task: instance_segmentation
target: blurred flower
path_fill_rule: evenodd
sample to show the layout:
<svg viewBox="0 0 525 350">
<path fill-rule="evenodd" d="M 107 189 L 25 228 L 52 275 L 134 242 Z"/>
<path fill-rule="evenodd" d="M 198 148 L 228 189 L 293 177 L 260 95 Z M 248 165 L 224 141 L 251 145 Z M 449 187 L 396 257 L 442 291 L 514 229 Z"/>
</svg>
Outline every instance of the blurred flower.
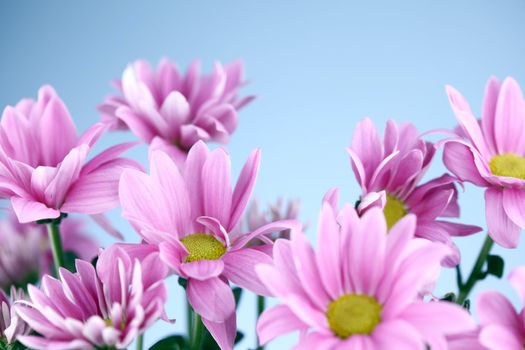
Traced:
<svg viewBox="0 0 525 350">
<path fill-rule="evenodd" d="M 151 143 L 153 148 L 162 149 L 178 161 L 182 161 L 191 147 L 199 140 L 227 143 L 237 124 L 237 111 L 252 100 L 253 96 L 239 98 L 237 93 L 244 83 L 242 62 L 237 61 L 224 66 L 216 62 L 213 73 L 201 76 L 199 62 L 194 62 L 185 75 L 181 73 L 175 64 L 163 58 L 156 71 L 145 61 L 139 60 L 129 65 L 124 72 L 121 80 L 115 84 L 123 96 L 110 96 L 99 108 L 102 113 L 102 120 L 115 129 L 129 129 L 147 143 Z"/>
<path fill-rule="evenodd" d="M 381 206 L 383 210 L 389 230 L 396 222 L 409 213 L 415 214 L 417 218 L 416 236 L 447 244 L 454 252 L 444 260 L 445 266 L 456 266 L 460 260 L 460 252 L 452 241 L 450 236 L 465 236 L 481 231 L 480 227 L 438 220 L 445 217 L 459 218 L 459 207 L 457 201 L 457 190 L 454 183 L 455 178 L 446 174 L 418 186 L 434 155 L 435 149 L 432 144 L 421 139 L 417 130 L 412 124 L 406 123 L 397 124 L 391 120 L 387 121 L 383 143 L 380 139 L 378 131 L 371 120 L 367 118 L 358 124 L 352 140 L 352 145 L 349 149 L 353 171 L 362 189 L 362 195 L 357 208 L 360 215 L 372 207 Z"/>
<path fill-rule="evenodd" d="M 448 349 L 451 350 L 489 350 L 481 344 L 479 340 L 479 329 L 476 330 L 458 334 L 451 335 L 446 337 L 447 341 Z"/>
<path fill-rule="evenodd" d="M 42 275 L 51 272 L 53 261 L 46 228 L 46 226 L 32 223 L 20 224 L 13 213 L 8 216 L 0 219 L 0 288 L 7 292 L 13 286 L 24 289 L 28 283 L 36 283 Z M 69 218 L 61 223 L 61 235 L 64 251 L 75 254 L 78 258 L 89 261 L 97 255 L 99 247 L 96 241 L 85 232 L 84 222 L 75 218 Z"/>
<path fill-rule="evenodd" d="M 448 169 L 461 180 L 470 182 L 481 187 L 486 187 L 485 198 L 486 219 L 489 233 L 496 243 L 507 248 L 515 248 L 519 241 L 520 228 L 525 228 L 525 213 L 522 209 L 525 198 L 525 104 L 520 87 L 514 79 L 508 77 L 501 86 L 497 78 L 491 78 L 487 83 L 483 105 L 481 124 L 475 118 L 468 103 L 462 95 L 451 86 L 447 86 L 448 97 L 465 137 L 447 140 L 444 147 L 443 160 Z"/>
<path fill-rule="evenodd" d="M 0 125 L 0 196 L 9 199 L 20 222 L 25 223 L 45 219 L 60 218 L 61 212 L 70 213 L 99 214 L 118 206 L 117 184 L 123 168 L 139 167 L 134 161 L 117 157 L 134 144 L 130 143 L 118 145 L 108 149 L 85 164 L 85 161 L 89 151 L 105 130 L 105 126 L 100 123 L 93 126 L 81 136 L 77 136 L 76 128 L 64 104 L 51 86 L 44 86 L 39 91 L 38 101 L 24 99 L 14 107 L 8 106 L 4 109 Z"/>
<path fill-rule="evenodd" d="M 410 213 L 391 228 L 388 235 L 384 216 L 380 208 L 371 208 L 359 218 L 352 206 L 346 205 L 339 213 L 326 201 L 322 208 L 319 223 L 317 253 L 302 233 L 292 232 L 292 240 L 278 240 L 274 245 L 273 264 L 256 266 L 257 274 L 272 294 L 284 303 L 265 311 L 258 320 L 257 331 L 260 341 L 264 344 L 277 337 L 293 331 L 301 331 L 301 337 L 294 349 L 424 349 L 426 344 L 435 349 L 442 348 L 446 335 L 467 331 L 475 327 L 474 322 L 466 311 L 457 305 L 447 302 L 423 302 L 417 294 L 429 281 L 429 276 L 435 279 L 440 268 L 440 262 L 449 250 L 445 245 L 414 238 L 416 226 L 416 217 Z"/>
<path fill-rule="evenodd" d="M 120 349 L 127 348 L 134 339 L 163 315 L 163 310 L 166 299 L 166 289 L 163 281 L 167 273 L 167 268 L 158 259 L 158 254 L 147 255 L 140 261 L 116 246 L 112 246 L 101 253 L 97 262 L 96 270 L 89 262 L 76 260 L 77 273 L 72 273 L 65 269 L 60 268 L 60 281 L 48 275 L 43 276 L 40 290 L 30 284 L 28 289 L 30 301 L 17 301 L 14 307 L 19 316 L 30 325 L 39 335 L 20 336 L 18 340 L 25 345 L 33 349 L 95 349 L 113 347 Z"/>
<path fill-rule="evenodd" d="M 263 295 L 268 293 L 255 274 L 254 268 L 258 263 L 271 262 L 271 258 L 260 249 L 247 247 L 248 242 L 270 233 L 290 228 L 297 224 L 289 220 L 272 223 L 247 234 L 231 234 L 243 213 L 256 180 L 260 157 L 259 150 L 252 152 L 241 172 L 236 185 L 232 190 L 232 182 L 230 158 L 222 148 L 210 152 L 204 142 L 200 141 L 189 152 L 184 167 L 180 170 L 169 156 L 161 151 L 152 152 L 150 159 L 150 175 L 134 170 L 126 170 L 122 175 L 119 192 L 124 217 L 128 219 L 152 250 L 160 249 L 160 258 L 178 275 L 188 280 L 186 290 L 189 302 L 195 311 L 202 316 L 203 322 L 222 349 L 232 349 L 236 331 L 235 301 L 229 282 Z M 264 238 L 268 244 L 273 242 Z"/>
<path fill-rule="evenodd" d="M 498 292 L 484 292 L 477 298 L 477 314 L 481 324 L 480 341 L 486 348 L 493 350 L 498 350 L 505 349 L 512 350 L 514 349 L 519 350 L 523 349 L 525 342 L 525 307 L 518 313 L 514 308 L 510 301 L 503 295 Z M 514 269 L 509 276 L 509 280 L 511 284 L 524 304 L 525 300 L 525 267 L 521 266 Z"/>
<path fill-rule="evenodd" d="M 14 343 L 20 335 L 25 335 L 30 332 L 30 328 L 14 311 L 11 304 L 13 303 L 19 300 L 23 300 L 27 299 L 23 290 L 12 287 L 10 293 L 12 303 L 10 301 L 7 295 L 0 289 L 0 344 L 5 341 L 8 345 Z"/>
<path fill-rule="evenodd" d="M 300 205 L 300 200 L 290 200 L 285 207 L 283 198 L 278 198 L 277 202 L 268 206 L 267 210 L 261 210 L 259 203 L 255 198 L 248 207 L 245 217 L 244 223 L 248 231 L 251 232 L 261 227 L 270 223 L 282 220 L 297 220 L 299 215 Z M 279 238 L 290 239 L 290 230 L 285 230 L 283 231 L 274 232 L 266 236 L 274 241 Z M 262 241 L 258 240 L 254 240 L 253 243 L 260 244 L 266 244 Z M 303 230 L 305 230 L 305 225 L 303 225 Z"/>
</svg>

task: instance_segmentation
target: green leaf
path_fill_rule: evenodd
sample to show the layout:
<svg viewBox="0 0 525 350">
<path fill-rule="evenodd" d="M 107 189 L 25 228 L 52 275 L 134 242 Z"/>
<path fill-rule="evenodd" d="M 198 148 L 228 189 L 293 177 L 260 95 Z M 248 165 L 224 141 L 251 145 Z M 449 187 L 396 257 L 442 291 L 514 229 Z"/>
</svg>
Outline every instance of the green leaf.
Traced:
<svg viewBox="0 0 525 350">
<path fill-rule="evenodd" d="M 74 273 L 76 272 L 75 260 L 80 258 L 73 252 L 70 252 L 68 251 L 64 253 L 64 268 Z"/>
<path fill-rule="evenodd" d="M 187 283 L 188 283 L 187 279 L 185 279 L 181 277 L 179 277 L 178 280 L 178 284 L 181 286 L 185 289 L 187 288 Z"/>
<path fill-rule="evenodd" d="M 160 340 L 151 347 L 150 346 L 149 350 L 183 350 L 187 349 L 189 346 L 187 339 L 180 335 L 173 335 L 171 336 L 170 336 Z"/>
<path fill-rule="evenodd" d="M 500 278 L 503 276 L 504 266 L 504 262 L 503 258 L 497 255 L 489 255 L 487 258 L 487 269 L 486 273 L 497 277 Z"/>
<path fill-rule="evenodd" d="M 232 290 L 232 292 L 233 292 L 236 305 L 236 309 L 240 303 L 240 302 L 242 295 L 243 289 L 238 287 L 234 287 Z"/>
<path fill-rule="evenodd" d="M 440 299 L 441 301 L 454 302 L 456 301 L 456 297 L 455 293 L 451 292 L 450 292 L 446 294 Z"/>
</svg>

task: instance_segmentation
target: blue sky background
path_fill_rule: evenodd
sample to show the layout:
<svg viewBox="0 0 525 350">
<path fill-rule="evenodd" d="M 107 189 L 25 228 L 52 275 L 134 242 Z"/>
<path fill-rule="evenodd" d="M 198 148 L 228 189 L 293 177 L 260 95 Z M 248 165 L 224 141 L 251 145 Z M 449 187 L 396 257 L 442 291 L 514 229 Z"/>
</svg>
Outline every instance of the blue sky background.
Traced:
<svg viewBox="0 0 525 350">
<path fill-rule="evenodd" d="M 438 128 L 452 128 L 456 124 L 444 92 L 444 84 L 453 84 L 468 98 L 474 111 L 479 112 L 485 83 L 490 74 L 502 77 L 511 75 L 525 85 L 525 4 L 522 0 L 496 1 L 285 1 L 76 1 L 1 1 L 0 6 L 0 106 L 14 104 L 23 97 L 35 97 L 39 86 L 46 83 L 52 84 L 67 104 L 80 130 L 84 130 L 100 118 L 95 108 L 112 89 L 107 82 L 120 76 L 127 63 L 141 57 L 156 63 L 163 55 L 175 60 L 184 67 L 195 58 L 200 58 L 208 70 L 216 59 L 225 62 L 239 58 L 244 59 L 250 84 L 243 92 L 257 94 L 259 99 L 240 113 L 240 125 L 228 147 L 237 173 L 252 149 L 262 148 L 263 160 L 255 193 L 265 203 L 279 196 L 302 198 L 303 204 L 302 219 L 310 222 L 309 236 L 315 240 L 316 223 L 323 192 L 334 186 L 341 187 L 342 199 L 354 203 L 359 193 L 345 150 L 357 122 L 368 115 L 382 128 L 388 118 L 411 121 L 422 131 Z M 185 331 L 184 306 L 180 289 L 172 278 L 168 313 L 179 320 L 175 325 L 159 325 L 146 334 L 146 345 L 151 344 L 166 334 Z M 482 191 L 468 185 L 460 196 L 463 221 L 485 226 Z M 253 348 L 254 298 L 250 296 L 243 299 L 237 323 L 248 336 L 238 349 Z M 483 239 L 482 235 L 458 240 L 463 253 L 465 267 L 469 270 Z M 511 267 L 525 263 L 522 244 L 515 250 L 494 249 L 506 258 L 506 276 Z M 489 288 L 501 290 L 518 305 L 517 299 L 506 281 L 488 278 L 474 292 Z M 118 133 L 105 136 L 96 148 L 100 150 L 121 141 L 134 139 L 133 135 Z M 445 270 L 437 288 L 438 294 L 455 289 L 454 273 Z M 139 241 L 116 209 L 111 216 L 130 241 Z M 296 339 L 292 336 L 272 342 L 268 349 L 288 349 Z M 445 170 L 438 157 L 427 178 L 439 175 Z M 146 148 L 139 147 L 128 154 L 146 162 Z M 105 245 L 112 241 L 93 226 L 93 231 Z"/>
</svg>

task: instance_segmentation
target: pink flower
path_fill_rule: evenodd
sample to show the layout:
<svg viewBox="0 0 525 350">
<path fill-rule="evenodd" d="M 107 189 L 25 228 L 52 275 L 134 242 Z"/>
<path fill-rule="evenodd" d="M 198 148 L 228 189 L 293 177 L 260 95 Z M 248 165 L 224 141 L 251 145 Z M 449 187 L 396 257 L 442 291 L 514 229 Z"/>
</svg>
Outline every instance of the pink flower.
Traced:
<svg viewBox="0 0 525 350">
<path fill-rule="evenodd" d="M 45 225 L 41 225 L 33 223 L 20 224 L 13 213 L 8 216 L 0 219 L 0 288 L 7 291 L 12 286 L 23 288 L 29 283 L 36 283 L 42 275 L 51 272 L 53 260 L 47 232 Z M 85 233 L 82 220 L 71 218 L 62 222 L 61 237 L 64 251 L 73 253 L 78 257 L 84 260 L 90 260 L 98 254 L 99 246 L 95 240 Z"/>
<path fill-rule="evenodd" d="M 263 226 L 276 221 L 285 220 L 297 220 L 299 215 L 300 205 L 300 200 L 291 200 L 285 205 L 283 198 L 279 198 L 274 204 L 268 206 L 267 210 L 261 210 L 259 202 L 254 199 L 249 206 L 246 213 L 244 223 L 249 232 L 253 231 Z M 269 237 L 274 241 L 279 238 L 290 239 L 290 230 L 286 230 L 284 231 L 274 232 Z M 303 230 L 305 230 L 305 226 L 303 223 Z M 260 243 L 264 243 L 261 240 Z"/>
<path fill-rule="evenodd" d="M 294 349 L 369 349 L 391 349 L 422 350 L 426 343 L 434 349 L 441 349 L 447 335 L 474 329 L 475 325 L 469 314 L 457 305 L 446 302 L 424 302 L 418 297 L 418 293 L 440 269 L 440 261 L 450 250 L 442 244 L 414 238 L 416 218 L 412 213 L 399 220 L 387 233 L 387 224 L 380 208 L 371 208 L 359 218 L 352 206 L 347 205 L 337 214 L 330 203 L 324 202 L 319 220 L 318 249 L 316 253 L 303 234 L 292 231 L 292 240 L 277 240 L 274 246 L 273 263 L 257 266 L 256 270 L 264 285 L 283 303 L 265 311 L 258 320 L 257 333 L 263 344 L 281 335 L 294 331 L 300 331 L 302 336 Z"/>
<path fill-rule="evenodd" d="M 430 164 L 435 152 L 434 146 L 420 138 L 418 131 L 412 124 L 406 123 L 397 124 L 390 119 L 387 123 L 382 142 L 378 131 L 371 120 L 367 118 L 358 124 L 352 142 L 352 146 L 348 149 L 351 159 L 353 171 L 362 189 L 362 193 L 358 208 L 359 215 L 366 212 L 370 207 L 382 206 L 389 230 L 399 220 L 410 212 L 418 217 L 415 236 L 447 244 L 454 252 L 443 261 L 444 265 L 449 267 L 457 265 L 460 260 L 460 252 L 452 241 L 450 236 L 465 236 L 481 231 L 480 227 L 440 220 L 439 218 L 459 218 L 459 207 L 457 201 L 457 190 L 454 183 L 456 179 L 446 174 L 422 184 L 419 184 Z"/>
<path fill-rule="evenodd" d="M 213 73 L 205 75 L 200 75 L 200 64 L 196 61 L 191 65 L 186 74 L 182 74 L 175 64 L 163 58 L 155 72 L 147 61 L 139 60 L 129 65 L 124 72 L 121 80 L 115 84 L 123 96 L 110 96 L 99 108 L 102 113 L 102 120 L 117 129 L 129 129 L 147 143 L 151 143 L 154 148 L 162 149 L 176 159 L 182 161 L 191 147 L 199 140 L 226 143 L 237 126 L 237 111 L 252 100 L 252 96 L 239 98 L 237 94 L 243 83 L 243 64 L 237 61 L 224 66 L 216 62 Z"/>
<path fill-rule="evenodd" d="M 98 123 L 79 137 L 74 124 L 64 104 L 54 90 L 47 85 L 40 89 L 37 101 L 26 99 L 19 102 L 15 107 L 7 106 L 4 110 L 0 124 L 0 196 L 10 199 L 19 221 L 23 223 L 46 219 L 58 218 L 63 213 L 99 214 L 118 206 L 117 184 L 123 168 L 138 167 L 137 162 L 117 157 L 133 145 L 132 143 L 117 145 L 101 153 L 86 163 L 86 158 L 91 148 L 105 130 L 105 125 Z"/>
<path fill-rule="evenodd" d="M 489 350 L 479 342 L 479 329 L 474 330 L 476 331 L 471 331 L 463 333 L 447 336 L 447 344 L 449 350 Z"/>
<path fill-rule="evenodd" d="M 482 294 L 478 297 L 477 304 L 477 314 L 480 320 L 481 330 L 479 337 L 481 344 L 491 350 L 498 350 L 502 349 L 509 350 L 522 350 L 525 343 L 525 308 L 518 313 L 508 299 L 498 292 L 493 292 L 489 291 Z M 525 302 L 525 267 L 514 268 L 509 277 L 510 283 L 516 291 L 521 299 L 522 303 Z"/>
<path fill-rule="evenodd" d="M 476 120 L 465 98 L 451 86 L 447 86 L 447 93 L 453 110 L 466 137 L 448 140 L 445 144 L 443 160 L 448 169 L 461 180 L 470 182 L 481 187 L 486 187 L 485 196 L 486 219 L 489 233 L 495 242 L 506 248 L 514 248 L 518 245 L 520 229 L 525 227 L 525 213 L 522 209 L 525 197 L 525 103 L 519 86 L 513 78 L 507 78 L 501 86 L 497 78 L 491 78 L 487 84 L 483 105 L 481 124 Z"/>
<path fill-rule="evenodd" d="M 255 274 L 254 268 L 257 264 L 271 261 L 271 257 L 263 252 L 263 248 L 250 248 L 245 245 L 256 238 L 272 241 L 263 235 L 293 227 L 296 222 L 284 221 L 269 224 L 250 233 L 232 233 L 243 213 L 256 180 L 260 157 L 259 150 L 253 151 L 241 172 L 237 183 L 233 189 L 229 155 L 222 148 L 210 152 L 203 142 L 199 141 L 189 152 L 184 166 L 180 169 L 166 153 L 159 151 L 152 152 L 150 160 L 150 175 L 134 170 L 124 170 L 120 184 L 120 198 L 124 217 L 128 219 L 152 250 L 159 249 L 161 258 L 175 273 L 188 280 L 186 290 L 189 302 L 197 313 L 201 315 L 204 323 L 222 349 L 232 349 L 236 331 L 235 302 L 229 281 L 263 295 L 268 293 Z"/>
<path fill-rule="evenodd" d="M 19 317 L 12 307 L 12 303 L 4 292 L 0 289 L 0 345 L 4 340 L 7 344 L 11 344 L 15 342 L 19 336 L 28 334 L 30 330 L 29 326 Z M 23 300 L 27 299 L 23 290 L 12 287 L 10 291 L 11 299 L 13 303 L 19 300 Z"/>
<path fill-rule="evenodd" d="M 166 290 L 163 281 L 167 273 L 167 268 L 158 259 L 158 253 L 148 255 L 141 260 L 134 259 L 119 247 L 113 246 L 104 251 L 100 256 L 95 269 L 90 263 L 80 260 L 76 261 L 77 274 L 60 268 L 60 281 L 48 275 L 43 277 L 40 290 L 30 284 L 28 290 L 31 301 L 18 301 L 15 305 L 15 309 L 19 316 L 30 325 L 39 335 L 22 336 L 17 339 L 25 345 L 33 349 L 57 349 L 80 350 L 111 347 L 122 349 L 127 348 L 134 339 L 163 315 L 163 309 L 166 298 Z"/>
</svg>

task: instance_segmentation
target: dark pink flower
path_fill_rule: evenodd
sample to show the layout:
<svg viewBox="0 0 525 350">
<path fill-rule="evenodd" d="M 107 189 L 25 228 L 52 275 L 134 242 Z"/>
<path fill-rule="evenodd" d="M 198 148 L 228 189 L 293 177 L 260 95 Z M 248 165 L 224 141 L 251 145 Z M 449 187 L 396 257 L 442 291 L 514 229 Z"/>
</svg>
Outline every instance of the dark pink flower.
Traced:
<svg viewBox="0 0 525 350">
<path fill-rule="evenodd" d="M 112 246 L 104 251 L 99 257 L 96 269 L 87 261 L 76 260 L 76 273 L 60 268 L 60 281 L 48 275 L 43 277 L 40 289 L 30 284 L 28 289 L 30 301 L 19 301 L 14 304 L 16 312 L 38 335 L 20 336 L 18 340 L 32 349 L 61 350 L 81 350 L 110 347 L 121 349 L 127 348 L 134 339 L 157 320 L 164 315 L 164 304 L 166 300 L 166 289 L 163 281 L 167 273 L 167 268 L 158 259 L 158 253 L 149 254 L 140 260 L 131 256 L 117 246 Z"/>
<path fill-rule="evenodd" d="M 362 214 L 372 207 L 379 206 L 383 208 L 388 228 L 392 227 L 399 219 L 410 213 L 417 215 L 416 236 L 447 244 L 454 252 L 443 261 L 446 266 L 456 266 L 460 260 L 460 252 L 452 241 L 452 236 L 465 236 L 481 231 L 480 227 L 446 221 L 439 218 L 459 218 L 459 206 L 457 202 L 457 191 L 454 177 L 446 174 L 422 184 L 420 182 L 430 164 L 435 152 L 434 145 L 423 140 L 415 127 L 409 123 L 398 124 L 391 120 L 387 122 L 382 142 L 378 131 L 371 120 L 367 118 L 358 124 L 352 140 L 352 145 L 349 149 L 353 171 L 362 189 L 362 193 L 357 212 Z"/>
<path fill-rule="evenodd" d="M 23 99 L 15 107 L 8 106 L 4 109 L 0 125 L 0 197 L 9 198 L 19 221 L 23 223 L 46 219 L 58 218 L 63 213 L 99 214 L 118 206 L 118 181 L 123 169 L 139 167 L 135 161 L 117 157 L 134 144 L 130 143 L 117 145 L 106 150 L 86 163 L 86 158 L 93 145 L 107 128 L 102 124 L 96 124 L 79 137 L 74 124 L 64 103 L 50 86 L 44 86 L 39 91 L 38 100 Z"/>
<path fill-rule="evenodd" d="M 253 96 L 238 98 L 238 91 L 244 84 L 242 63 L 237 61 L 227 65 L 216 63 L 211 74 L 201 75 L 199 62 L 194 62 L 185 74 L 181 73 L 175 64 L 163 58 L 155 72 L 147 61 L 139 60 L 129 65 L 124 72 L 121 80 L 115 84 L 123 95 L 111 96 L 99 107 L 102 113 L 102 120 L 116 129 L 129 129 L 147 143 L 151 143 L 153 148 L 163 150 L 179 161 L 183 160 L 188 150 L 198 141 L 227 143 L 237 124 L 237 111 L 252 100 Z"/>
</svg>

